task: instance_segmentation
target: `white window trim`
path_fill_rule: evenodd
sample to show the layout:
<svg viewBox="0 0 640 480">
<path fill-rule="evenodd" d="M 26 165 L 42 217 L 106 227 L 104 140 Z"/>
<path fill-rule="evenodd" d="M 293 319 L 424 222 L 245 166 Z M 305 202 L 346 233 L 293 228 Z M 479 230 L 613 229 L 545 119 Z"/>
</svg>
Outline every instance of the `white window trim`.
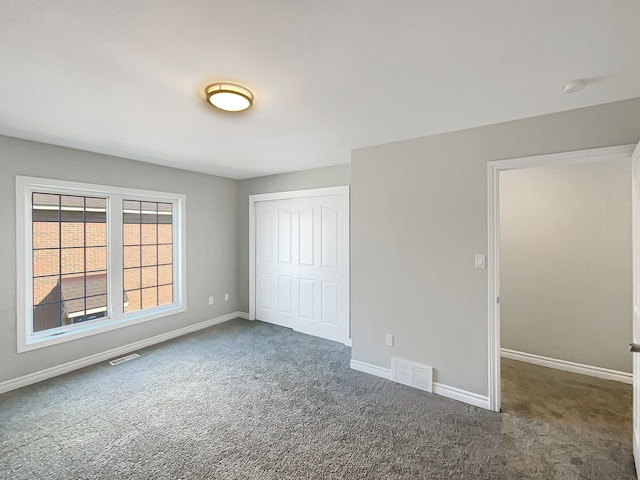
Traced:
<svg viewBox="0 0 640 480">
<path fill-rule="evenodd" d="M 186 311 L 186 195 L 180 194 L 119 187 L 22 176 L 16 176 L 17 317 L 17 349 L 19 353 L 89 336 L 164 317 Z M 48 330 L 34 334 L 32 330 L 32 291 L 32 221 L 31 196 L 33 192 L 107 197 L 107 221 L 110 226 L 107 230 L 108 260 L 107 286 L 109 303 L 107 317 Z M 174 303 L 128 313 L 123 313 L 123 274 L 122 206 L 121 199 L 174 203 L 173 240 L 174 247 L 173 270 L 173 283 Z"/>
</svg>

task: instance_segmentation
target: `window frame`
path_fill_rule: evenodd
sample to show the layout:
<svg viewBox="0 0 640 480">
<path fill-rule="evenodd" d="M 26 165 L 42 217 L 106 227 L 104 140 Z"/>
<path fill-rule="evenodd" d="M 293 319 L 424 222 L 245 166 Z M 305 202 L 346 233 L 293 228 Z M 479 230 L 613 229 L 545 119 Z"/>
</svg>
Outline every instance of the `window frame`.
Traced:
<svg viewBox="0 0 640 480">
<path fill-rule="evenodd" d="M 22 176 L 16 176 L 16 191 L 17 309 L 17 349 L 19 353 L 101 333 L 160 318 L 186 311 L 186 195 L 182 194 L 86 183 Z M 105 197 L 107 206 L 107 316 L 99 319 L 33 332 L 33 274 L 32 193 L 49 193 L 54 194 Z M 173 303 L 126 313 L 124 312 L 123 235 L 123 200 L 130 200 L 169 203 L 173 205 L 172 239 L 173 243 Z"/>
</svg>

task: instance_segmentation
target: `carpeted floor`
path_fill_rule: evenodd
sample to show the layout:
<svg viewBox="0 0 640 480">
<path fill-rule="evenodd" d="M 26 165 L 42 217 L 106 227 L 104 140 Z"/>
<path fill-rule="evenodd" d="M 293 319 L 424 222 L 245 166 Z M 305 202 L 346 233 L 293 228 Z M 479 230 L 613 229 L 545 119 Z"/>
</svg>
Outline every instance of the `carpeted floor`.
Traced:
<svg viewBox="0 0 640 480">
<path fill-rule="evenodd" d="M 502 371 L 502 411 L 524 418 L 531 418 L 547 423 L 564 426 L 583 428 L 611 441 L 623 444 L 629 443 L 632 435 L 632 389 L 631 385 L 510 360 L 503 358 L 501 363 Z"/>
<path fill-rule="evenodd" d="M 570 425 L 520 413 L 493 413 L 349 369 L 350 348 L 263 323 L 237 320 L 137 352 L 142 357 L 117 366 L 101 364 L 0 396 L 0 476 L 6 479 L 344 479 L 616 479 L 635 478 L 629 442 L 585 424 Z"/>
</svg>

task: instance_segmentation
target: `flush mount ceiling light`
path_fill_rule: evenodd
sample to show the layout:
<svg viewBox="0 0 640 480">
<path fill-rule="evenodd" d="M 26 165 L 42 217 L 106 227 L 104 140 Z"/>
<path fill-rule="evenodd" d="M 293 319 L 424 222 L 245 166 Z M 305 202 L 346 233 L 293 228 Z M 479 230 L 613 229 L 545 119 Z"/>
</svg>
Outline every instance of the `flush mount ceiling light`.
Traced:
<svg viewBox="0 0 640 480">
<path fill-rule="evenodd" d="M 248 89 L 240 85 L 226 82 L 217 82 L 206 87 L 205 91 L 207 102 L 213 106 L 221 110 L 232 112 L 244 111 L 252 106 L 254 97 L 252 92 Z"/>
</svg>

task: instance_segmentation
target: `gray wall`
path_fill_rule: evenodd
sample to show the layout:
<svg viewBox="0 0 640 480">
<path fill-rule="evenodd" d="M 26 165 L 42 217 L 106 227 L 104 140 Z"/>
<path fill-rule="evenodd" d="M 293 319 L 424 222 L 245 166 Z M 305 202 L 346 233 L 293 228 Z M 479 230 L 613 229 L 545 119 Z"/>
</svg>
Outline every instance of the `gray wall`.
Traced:
<svg viewBox="0 0 640 480">
<path fill-rule="evenodd" d="M 631 165 L 628 159 L 560 166 L 550 166 L 500 172 L 500 272 L 501 346 L 513 350 L 631 373 L 632 359 L 627 347 L 631 337 L 632 297 L 631 223 Z"/>
<path fill-rule="evenodd" d="M 249 196 L 253 194 L 281 192 L 335 186 L 350 185 L 350 164 L 333 166 L 297 172 L 253 178 L 239 181 L 237 193 L 237 207 L 238 257 L 237 261 L 238 269 L 238 279 L 239 311 L 249 312 Z"/>
<path fill-rule="evenodd" d="M 237 310 L 236 181 L 92 153 L 0 136 L 0 218 L 3 227 L 0 231 L 0 264 L 3 270 L 0 282 L 0 380 L 4 381 L 121 346 L 222 315 Z M 16 254 L 15 175 L 24 175 L 153 190 L 183 193 L 187 195 L 187 312 L 64 343 L 19 354 L 16 353 Z M 212 307 L 208 305 L 208 295 L 214 295 L 216 302 Z M 230 292 L 231 300 L 224 303 L 223 295 Z"/>
<path fill-rule="evenodd" d="M 625 101 L 356 150 L 352 153 L 351 176 L 351 302 L 353 359 L 390 369 L 390 358 L 394 356 L 436 367 L 436 381 L 483 395 L 488 392 L 488 365 L 487 270 L 474 269 L 474 253 L 487 253 L 487 162 L 493 160 L 632 143 L 640 141 L 640 99 Z M 385 333 L 395 334 L 395 347 L 384 347 Z"/>
<path fill-rule="evenodd" d="M 473 254 L 487 252 L 487 218 L 486 163 L 491 160 L 639 142 L 640 136 L 640 99 L 632 100 L 356 150 L 352 153 L 352 164 L 235 182 L 231 180 L 0 136 L 0 197 L 4 206 L 0 213 L 5 228 L 0 231 L 0 262 L 6 272 L 0 283 L 0 382 L 237 310 L 248 311 L 248 195 L 253 194 L 351 184 L 351 310 L 354 359 L 389 369 L 391 355 L 436 367 L 436 381 L 484 395 L 487 391 L 487 271 L 473 268 Z M 187 193 L 187 312 L 157 320 L 39 350 L 16 355 L 15 208 L 15 174 Z M 217 300 L 228 291 L 232 300 L 208 306 L 207 297 L 213 294 Z M 384 333 L 395 334 L 395 347 L 384 347 Z"/>
</svg>

